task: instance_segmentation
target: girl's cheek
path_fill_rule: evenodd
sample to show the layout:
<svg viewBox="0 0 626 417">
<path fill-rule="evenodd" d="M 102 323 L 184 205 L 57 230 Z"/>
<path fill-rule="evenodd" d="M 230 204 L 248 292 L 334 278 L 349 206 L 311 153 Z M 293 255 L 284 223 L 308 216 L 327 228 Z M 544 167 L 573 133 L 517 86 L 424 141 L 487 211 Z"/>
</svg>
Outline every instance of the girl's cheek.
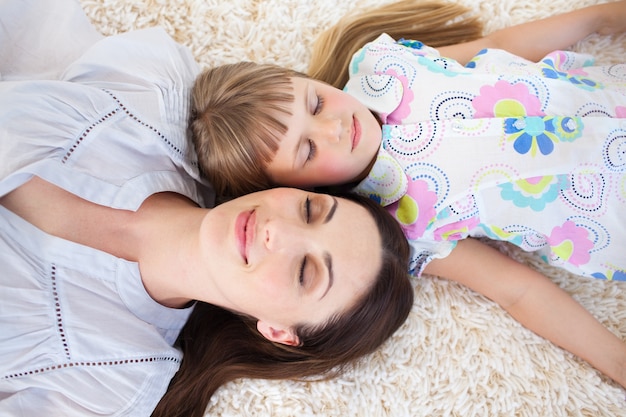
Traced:
<svg viewBox="0 0 626 417">
<path fill-rule="evenodd" d="M 329 184 L 335 185 L 347 183 L 353 181 L 353 174 L 346 169 L 347 164 L 345 162 L 337 161 L 333 164 L 327 164 L 320 170 L 320 174 L 322 172 Z"/>
<path fill-rule="evenodd" d="M 320 168 L 319 172 L 324 175 L 336 175 L 341 169 L 340 161 L 331 160 L 330 158 L 324 160 L 324 162 L 320 164 L 319 168 Z"/>
</svg>

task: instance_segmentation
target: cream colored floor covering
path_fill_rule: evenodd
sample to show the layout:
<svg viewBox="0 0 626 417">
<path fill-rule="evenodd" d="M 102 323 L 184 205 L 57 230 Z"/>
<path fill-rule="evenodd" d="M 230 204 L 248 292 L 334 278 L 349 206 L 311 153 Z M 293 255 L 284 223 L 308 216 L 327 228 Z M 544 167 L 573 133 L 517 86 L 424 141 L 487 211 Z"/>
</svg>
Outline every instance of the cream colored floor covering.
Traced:
<svg viewBox="0 0 626 417">
<path fill-rule="evenodd" d="M 432 278 L 416 281 L 416 301 L 408 321 L 395 336 L 376 353 L 366 358 L 341 378 L 325 382 L 309 382 L 244 380 L 225 385 L 213 398 L 206 415 L 217 416 L 473 416 L 607 416 L 626 415 L 625 392 L 585 363 L 523 328 L 492 302 L 460 286 Z M 200 64 L 208 66 L 244 60 L 271 62 L 306 71 L 311 43 L 318 33 L 351 9 L 384 3 L 378 0 L 82 0 L 82 5 L 98 29 L 107 34 L 156 25 L 163 25 L 175 39 L 191 48 Z M 626 285 L 580 278 L 546 266 L 534 256 L 513 251 L 513 256 L 541 270 L 570 293 L 615 333 L 626 339 Z M 459 0 L 484 16 L 487 31 L 596 3 L 592 0 Z M 595 35 L 576 45 L 575 50 L 595 53 L 600 63 L 623 62 L 626 57 L 626 36 L 601 37 Z"/>
</svg>

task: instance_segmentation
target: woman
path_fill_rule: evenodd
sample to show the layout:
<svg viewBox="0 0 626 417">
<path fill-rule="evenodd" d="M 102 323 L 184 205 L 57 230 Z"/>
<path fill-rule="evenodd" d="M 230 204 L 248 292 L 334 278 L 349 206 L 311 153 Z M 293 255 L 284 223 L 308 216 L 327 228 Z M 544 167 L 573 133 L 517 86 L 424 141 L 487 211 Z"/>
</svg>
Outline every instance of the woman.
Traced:
<svg viewBox="0 0 626 417">
<path fill-rule="evenodd" d="M 394 242 L 402 242 L 384 212 L 374 221 L 375 205 L 367 210 L 348 200 L 290 189 L 277 189 L 245 196 L 207 211 L 176 193 L 161 193 L 150 196 L 137 211 L 112 209 L 89 202 L 35 177 L 2 198 L 2 287 L 6 295 L 1 314 L 3 373 L 1 410 L 11 415 L 31 415 L 36 411 L 62 412 L 67 415 L 113 414 L 125 409 L 133 415 L 149 415 L 180 363 L 181 355 L 169 345 L 189 313 L 191 300 L 198 299 L 245 316 L 241 317 L 199 306 L 194 321 L 209 322 L 223 316 L 237 331 L 225 325 L 195 323 L 185 334 L 185 346 L 190 352 L 180 376 L 176 396 L 160 409 L 164 415 L 200 415 L 212 393 L 220 384 L 236 377 L 286 378 L 321 373 L 373 350 L 402 323 L 412 302 L 410 285 L 404 274 L 406 247 L 398 245 L 402 255 L 395 255 Z M 195 397 L 188 391 L 201 386 L 206 391 Z M 235 362 L 238 366 L 231 375 L 221 373 Z M 246 329 L 245 322 L 250 322 L 256 329 Z"/>
<path fill-rule="evenodd" d="M 182 367 L 157 415 L 201 415 L 216 387 L 241 376 L 276 378 L 298 377 L 326 372 L 375 349 L 405 320 L 412 303 L 412 290 L 405 273 L 408 250 L 393 220 L 383 215 L 373 218 L 375 208 L 339 198 L 287 189 L 272 190 L 238 199 L 209 210 L 201 207 L 211 201 L 210 189 L 199 178 L 194 154 L 187 148 L 186 125 L 188 91 L 198 69 L 188 52 L 159 30 L 148 30 L 105 39 L 93 45 L 55 80 L 0 83 L 0 258 L 2 298 L 0 305 L 1 350 L 0 415 L 58 414 L 67 415 L 149 415 L 165 392 L 183 357 Z M 179 342 L 184 354 L 172 345 L 189 317 L 190 321 Z"/>
</svg>

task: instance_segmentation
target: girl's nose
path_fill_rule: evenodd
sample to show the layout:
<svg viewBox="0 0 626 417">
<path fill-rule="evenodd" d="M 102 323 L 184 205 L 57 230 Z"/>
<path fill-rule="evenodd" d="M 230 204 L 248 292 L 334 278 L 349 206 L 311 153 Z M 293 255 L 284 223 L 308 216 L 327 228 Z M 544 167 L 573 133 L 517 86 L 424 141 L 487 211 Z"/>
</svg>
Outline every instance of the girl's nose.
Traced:
<svg viewBox="0 0 626 417">
<path fill-rule="evenodd" d="M 318 133 L 320 135 L 320 139 L 323 139 L 331 143 L 335 143 L 339 141 L 341 137 L 342 127 L 341 120 L 337 118 L 328 117 L 320 120 L 317 125 Z"/>
</svg>

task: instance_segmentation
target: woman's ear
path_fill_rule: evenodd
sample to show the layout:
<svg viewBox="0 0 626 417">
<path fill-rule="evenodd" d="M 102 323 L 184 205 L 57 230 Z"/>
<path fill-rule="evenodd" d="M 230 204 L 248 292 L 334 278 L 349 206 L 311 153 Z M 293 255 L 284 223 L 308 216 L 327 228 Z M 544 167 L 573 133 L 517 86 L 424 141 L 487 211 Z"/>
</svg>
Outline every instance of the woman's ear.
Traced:
<svg viewBox="0 0 626 417">
<path fill-rule="evenodd" d="M 257 323 L 257 328 L 260 333 L 267 339 L 273 342 L 279 343 L 292 346 L 296 346 L 299 345 L 299 340 L 296 334 L 290 329 L 285 329 L 274 327 L 267 323 L 259 320 Z"/>
</svg>

